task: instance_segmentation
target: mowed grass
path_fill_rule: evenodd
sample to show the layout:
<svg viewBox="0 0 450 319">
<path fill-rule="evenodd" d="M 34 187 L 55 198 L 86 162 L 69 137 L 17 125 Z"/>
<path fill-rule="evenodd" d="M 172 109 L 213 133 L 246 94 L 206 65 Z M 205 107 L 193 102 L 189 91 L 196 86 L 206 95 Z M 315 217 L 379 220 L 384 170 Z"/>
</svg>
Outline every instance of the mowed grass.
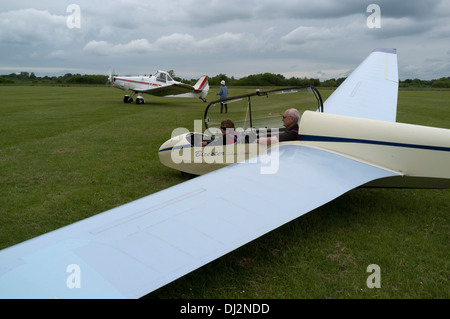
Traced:
<svg viewBox="0 0 450 319">
<path fill-rule="evenodd" d="M 179 173 L 160 164 L 157 152 L 161 144 L 168 139 L 175 128 L 182 127 L 193 130 L 195 120 L 201 120 L 206 104 L 196 99 L 158 98 L 147 95 L 145 105 L 122 104 L 123 92 L 108 87 L 88 87 L 0 86 L 0 249 L 17 243 L 185 181 Z M 449 269 L 449 190 L 395 189 L 361 189 L 354 190 L 150 294 L 146 298 L 450 298 Z M 423 125 L 450 128 L 450 90 L 400 90 L 397 121 Z M 381 272 L 381 288 L 367 288 L 366 281 L 369 275 L 366 268 L 371 264 L 379 265 Z M 255 90 L 230 87 L 230 95 L 238 95 Z M 211 88 L 209 100 L 216 99 L 217 88 Z M 320 89 L 325 100 L 333 90 Z"/>
</svg>

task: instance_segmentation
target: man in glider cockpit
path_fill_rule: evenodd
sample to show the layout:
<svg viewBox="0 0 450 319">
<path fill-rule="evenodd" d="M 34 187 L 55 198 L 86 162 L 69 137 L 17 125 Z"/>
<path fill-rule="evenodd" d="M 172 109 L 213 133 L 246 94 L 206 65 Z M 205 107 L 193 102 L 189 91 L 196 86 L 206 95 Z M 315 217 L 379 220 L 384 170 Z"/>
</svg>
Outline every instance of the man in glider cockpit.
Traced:
<svg viewBox="0 0 450 319">
<path fill-rule="evenodd" d="M 300 117 L 299 110 L 292 108 L 285 111 L 282 117 L 282 121 L 285 128 L 287 129 L 282 133 L 277 136 L 259 138 L 256 142 L 263 144 L 270 145 L 274 143 L 286 141 L 298 140 L 299 128 L 298 124 Z"/>
</svg>

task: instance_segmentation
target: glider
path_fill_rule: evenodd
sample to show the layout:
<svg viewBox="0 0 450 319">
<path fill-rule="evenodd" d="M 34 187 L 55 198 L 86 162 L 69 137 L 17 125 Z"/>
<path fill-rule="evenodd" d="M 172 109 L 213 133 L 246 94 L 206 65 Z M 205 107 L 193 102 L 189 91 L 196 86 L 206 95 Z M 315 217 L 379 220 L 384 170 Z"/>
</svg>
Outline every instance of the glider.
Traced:
<svg viewBox="0 0 450 319">
<path fill-rule="evenodd" d="M 146 76 L 116 76 L 109 74 L 108 81 L 112 86 L 122 90 L 130 90 L 135 93 L 131 95 L 125 95 L 123 101 L 125 103 L 133 103 L 133 96 L 137 94 L 136 104 L 144 104 L 145 100 L 142 95 L 144 93 L 161 97 L 186 97 L 191 98 L 196 97 L 206 102 L 205 99 L 209 90 L 208 78 L 204 76 L 201 77 L 194 86 L 173 80 L 169 73 L 164 71 L 159 70 L 154 75 Z"/>
<path fill-rule="evenodd" d="M 376 49 L 366 59 L 324 103 L 324 112 L 304 112 L 300 122 L 300 140 L 276 144 L 264 153 L 244 161 L 224 167 L 164 190 L 0 251 L 0 298 L 139 298 L 235 249 L 359 186 L 375 185 L 380 186 L 450 187 L 450 130 L 405 124 L 395 122 L 398 83 L 396 50 Z M 277 170 L 263 173 L 262 168 L 277 163 Z M 283 201 L 267 199 L 283 197 Z"/>
<path fill-rule="evenodd" d="M 323 105 L 322 98 L 318 90 L 312 86 L 295 86 L 297 87 L 279 88 L 262 92 L 258 89 L 256 92 L 213 101 L 206 107 L 204 117 L 205 133 L 201 133 L 201 121 L 197 121 L 198 127 L 194 127 L 195 132 L 184 132 L 173 137 L 161 145 L 158 153 L 161 163 L 168 167 L 181 171 L 182 175 L 202 175 L 223 167 L 267 153 L 267 146 L 255 142 L 257 138 L 274 135 L 286 129 L 280 126 L 282 115 L 288 105 L 304 111 L 311 109 L 323 112 Z M 236 127 L 229 134 L 236 132 L 236 143 L 229 145 L 223 143 L 224 136 L 220 128 L 222 120 L 232 120 Z M 223 102 L 227 105 L 228 113 L 221 112 Z"/>
</svg>

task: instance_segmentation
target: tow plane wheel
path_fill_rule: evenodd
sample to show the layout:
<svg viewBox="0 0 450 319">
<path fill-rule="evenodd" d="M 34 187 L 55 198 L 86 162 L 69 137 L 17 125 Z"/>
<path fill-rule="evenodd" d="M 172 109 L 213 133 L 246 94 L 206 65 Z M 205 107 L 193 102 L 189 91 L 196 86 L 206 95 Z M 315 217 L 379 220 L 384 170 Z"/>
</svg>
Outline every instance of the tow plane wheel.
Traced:
<svg viewBox="0 0 450 319">
<path fill-rule="evenodd" d="M 133 98 L 131 96 L 127 95 L 125 95 L 123 99 L 123 102 L 126 103 L 131 103 L 133 102 Z"/>
<path fill-rule="evenodd" d="M 144 104 L 145 102 L 144 98 L 140 96 L 136 98 L 136 104 Z"/>
</svg>

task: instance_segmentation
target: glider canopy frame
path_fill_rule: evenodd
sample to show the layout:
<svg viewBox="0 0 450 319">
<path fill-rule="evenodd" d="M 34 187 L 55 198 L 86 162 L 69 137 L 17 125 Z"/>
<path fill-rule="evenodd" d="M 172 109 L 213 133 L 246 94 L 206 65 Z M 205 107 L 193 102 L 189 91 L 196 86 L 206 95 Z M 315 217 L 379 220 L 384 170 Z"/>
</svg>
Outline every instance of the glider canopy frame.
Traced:
<svg viewBox="0 0 450 319">
<path fill-rule="evenodd" d="M 247 108 L 245 116 L 247 124 L 247 128 L 258 131 L 258 128 L 255 128 L 254 113 L 254 109 L 252 112 L 252 103 L 251 99 L 255 97 L 268 97 L 274 94 L 285 94 L 310 91 L 315 101 L 317 107 L 316 112 L 324 112 L 323 100 L 319 91 L 313 86 L 293 86 L 291 87 L 273 89 L 265 91 L 260 91 L 258 88 L 255 92 L 246 94 L 229 97 L 225 99 L 218 99 L 209 103 L 204 112 L 204 122 L 206 130 L 213 135 L 215 135 L 212 129 L 211 122 L 212 107 L 218 105 L 225 105 L 246 99 L 247 101 Z M 281 132 L 285 130 L 281 125 L 275 129 Z M 270 133 L 271 129 L 266 126 L 265 131 Z"/>
</svg>

